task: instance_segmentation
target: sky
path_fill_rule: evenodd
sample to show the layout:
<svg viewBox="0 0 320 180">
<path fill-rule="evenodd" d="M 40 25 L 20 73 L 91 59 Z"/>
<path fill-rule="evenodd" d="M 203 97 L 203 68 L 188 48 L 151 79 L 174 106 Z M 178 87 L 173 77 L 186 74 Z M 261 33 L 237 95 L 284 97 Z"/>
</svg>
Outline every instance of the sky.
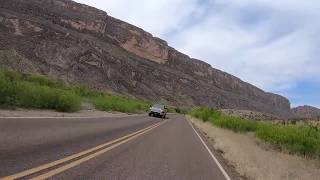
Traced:
<svg viewBox="0 0 320 180">
<path fill-rule="evenodd" d="M 203 60 L 214 67 L 227 72 L 266 91 L 276 93 L 289 98 L 292 107 L 308 104 L 320 108 L 320 58 L 320 22 L 320 0 L 281 0 L 277 1 L 273 0 L 134 0 L 75 0 L 78 2 L 92 6 L 105 11 L 112 16 L 142 28 L 150 33 L 167 41 L 169 45 L 191 57 Z"/>
</svg>

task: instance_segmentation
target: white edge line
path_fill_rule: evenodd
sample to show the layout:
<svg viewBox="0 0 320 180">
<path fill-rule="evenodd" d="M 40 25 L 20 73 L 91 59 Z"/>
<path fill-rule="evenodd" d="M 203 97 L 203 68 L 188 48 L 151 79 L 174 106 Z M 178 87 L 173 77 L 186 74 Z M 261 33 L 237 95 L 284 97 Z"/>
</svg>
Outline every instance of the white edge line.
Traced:
<svg viewBox="0 0 320 180">
<path fill-rule="evenodd" d="M 195 129 L 189 120 L 187 120 L 194 131 L 199 138 L 202 143 L 205 147 L 211 156 L 214 161 L 217 165 L 224 176 L 226 180 L 231 180 L 230 176 L 228 175 L 222 166 L 217 159 L 213 154 L 209 148 L 201 137 Z"/>
</svg>

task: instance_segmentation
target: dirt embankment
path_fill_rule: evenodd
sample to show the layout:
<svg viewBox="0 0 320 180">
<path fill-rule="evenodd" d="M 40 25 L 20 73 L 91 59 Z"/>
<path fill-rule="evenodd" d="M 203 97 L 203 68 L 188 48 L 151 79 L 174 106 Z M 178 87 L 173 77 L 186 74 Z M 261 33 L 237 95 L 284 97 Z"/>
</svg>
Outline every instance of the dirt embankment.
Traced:
<svg viewBox="0 0 320 180">
<path fill-rule="evenodd" d="M 258 140 L 253 134 L 238 134 L 231 131 L 216 127 L 207 122 L 205 123 L 199 120 L 192 118 L 188 118 L 202 131 L 203 131 L 213 144 L 214 147 L 223 153 L 223 157 L 232 165 L 235 166 L 236 170 L 243 176 L 247 177 L 248 179 L 261 180 L 302 180 L 306 179 L 311 180 L 318 180 L 320 176 L 320 162 L 313 160 L 309 160 L 299 157 L 275 151 L 269 148 L 263 143 Z"/>
</svg>

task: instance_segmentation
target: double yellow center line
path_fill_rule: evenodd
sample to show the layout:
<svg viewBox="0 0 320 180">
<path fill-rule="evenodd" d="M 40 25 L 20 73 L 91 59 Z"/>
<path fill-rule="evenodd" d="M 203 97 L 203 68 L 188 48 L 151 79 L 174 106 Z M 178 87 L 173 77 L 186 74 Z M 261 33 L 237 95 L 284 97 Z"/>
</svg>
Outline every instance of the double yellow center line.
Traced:
<svg viewBox="0 0 320 180">
<path fill-rule="evenodd" d="M 13 180 L 41 173 L 40 171 L 46 171 L 45 173 L 32 178 L 38 180 L 46 179 L 63 172 L 67 170 L 83 163 L 89 160 L 109 151 L 129 141 L 150 131 L 166 122 L 167 121 L 165 121 L 158 123 L 145 128 L 130 134 L 114 140 L 105 143 L 100 145 L 81 152 L 73 155 L 68 156 L 64 158 L 50 163 L 44 164 L 34 168 L 20 172 L 16 174 L 0 178 L 2 180 Z M 48 169 L 52 169 L 47 172 Z"/>
</svg>

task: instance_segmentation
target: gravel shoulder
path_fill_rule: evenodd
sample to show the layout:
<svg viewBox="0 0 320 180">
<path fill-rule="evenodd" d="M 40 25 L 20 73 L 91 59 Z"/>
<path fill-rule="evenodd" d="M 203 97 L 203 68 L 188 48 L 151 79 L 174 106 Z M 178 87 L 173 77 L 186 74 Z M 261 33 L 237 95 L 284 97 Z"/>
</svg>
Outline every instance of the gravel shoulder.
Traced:
<svg viewBox="0 0 320 180">
<path fill-rule="evenodd" d="M 243 176 L 249 179 L 262 180 L 281 180 L 285 179 L 296 180 L 304 179 L 315 180 L 320 178 L 320 161 L 308 160 L 301 157 L 290 155 L 273 150 L 260 141 L 252 134 L 240 134 L 227 130 L 216 127 L 207 122 L 205 123 L 196 119 L 188 117 L 193 123 L 196 126 L 205 134 L 212 144 L 214 148 L 223 153 L 223 157 Z"/>
</svg>

